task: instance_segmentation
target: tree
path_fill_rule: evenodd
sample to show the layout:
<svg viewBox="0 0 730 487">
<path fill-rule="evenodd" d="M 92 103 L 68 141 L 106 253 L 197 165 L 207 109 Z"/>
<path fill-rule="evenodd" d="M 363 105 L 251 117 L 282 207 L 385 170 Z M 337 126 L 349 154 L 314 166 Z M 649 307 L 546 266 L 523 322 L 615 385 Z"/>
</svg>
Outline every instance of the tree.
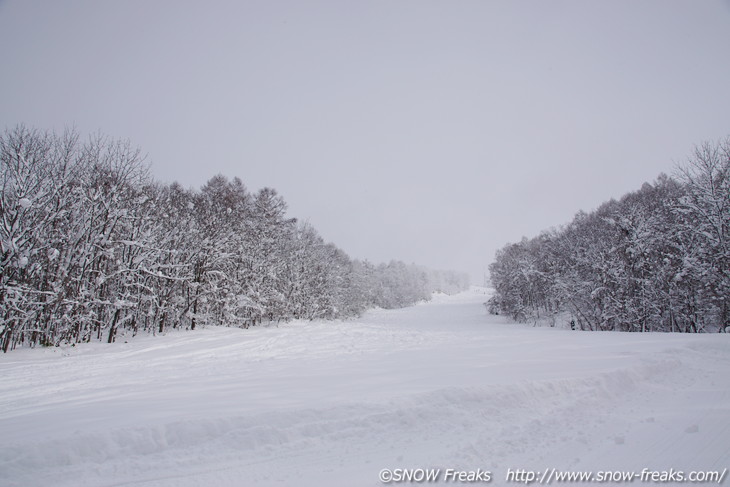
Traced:
<svg viewBox="0 0 730 487">
<path fill-rule="evenodd" d="M 496 293 L 488 305 L 492 312 L 508 314 L 520 322 L 540 318 L 540 312 L 568 312 L 581 329 L 597 330 L 698 332 L 725 328 L 730 318 L 730 253 L 728 249 L 730 222 L 730 190 L 729 179 L 730 143 L 726 141 L 719 144 L 702 144 L 685 166 L 679 167 L 677 180 L 661 174 L 654 184 L 644 184 L 641 189 L 605 203 L 591 213 L 579 212 L 571 223 L 560 229 L 501 248 L 489 269 Z"/>
<path fill-rule="evenodd" d="M 356 262 L 333 244 L 324 242 L 313 227 L 287 217 L 285 200 L 269 187 L 250 195 L 241 180 L 218 175 L 210 179 L 199 191 L 184 189 L 178 184 L 165 185 L 152 180 L 140 151 L 129 143 L 97 135 L 82 143 L 76 133 L 70 131 L 61 136 L 18 127 L 0 135 L 0 346 L 5 352 L 19 345 L 46 346 L 102 340 L 112 343 L 120 336 L 142 332 L 162 333 L 170 327 L 194 329 L 209 324 L 245 327 L 295 318 L 326 319 L 353 317 L 372 305 L 400 307 L 428 298 L 435 285 L 427 270 L 398 262 L 377 268 L 367 263 Z"/>
</svg>

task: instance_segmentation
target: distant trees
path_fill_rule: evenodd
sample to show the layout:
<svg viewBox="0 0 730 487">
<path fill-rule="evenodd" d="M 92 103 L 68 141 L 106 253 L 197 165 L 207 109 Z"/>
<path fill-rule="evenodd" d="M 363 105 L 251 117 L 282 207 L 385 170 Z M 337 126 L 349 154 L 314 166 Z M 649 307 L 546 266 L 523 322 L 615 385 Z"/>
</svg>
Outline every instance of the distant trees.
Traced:
<svg viewBox="0 0 730 487">
<path fill-rule="evenodd" d="M 568 311 L 580 329 L 597 330 L 701 332 L 722 329 L 730 324 L 730 138 L 718 144 L 703 144 L 679 170 L 676 179 L 661 175 L 654 184 L 646 184 L 638 191 L 626 195 L 618 201 L 609 201 L 590 214 L 580 213 L 566 226 L 500 249 L 490 267 L 491 277 L 496 293 L 489 303 L 491 312 L 506 314 L 521 322 Z"/>
<path fill-rule="evenodd" d="M 161 184 L 150 177 L 140 152 L 128 143 L 98 136 L 82 143 L 73 131 L 59 136 L 19 126 L 0 136 L 0 346 L 5 352 L 19 345 L 53 345 L 104 340 L 112 343 L 120 334 L 161 333 L 170 328 L 194 328 L 208 324 L 247 327 L 265 322 L 294 319 L 341 318 L 356 316 L 370 307 L 403 307 L 429 297 L 432 291 L 457 292 L 469 284 L 463 274 L 436 272 L 398 262 L 378 266 L 350 259 L 341 249 L 323 241 L 314 228 L 286 217 L 286 202 L 272 189 L 266 188 L 251 194 L 240 180 L 215 175 L 198 191 L 184 189 L 177 184 Z"/>
</svg>

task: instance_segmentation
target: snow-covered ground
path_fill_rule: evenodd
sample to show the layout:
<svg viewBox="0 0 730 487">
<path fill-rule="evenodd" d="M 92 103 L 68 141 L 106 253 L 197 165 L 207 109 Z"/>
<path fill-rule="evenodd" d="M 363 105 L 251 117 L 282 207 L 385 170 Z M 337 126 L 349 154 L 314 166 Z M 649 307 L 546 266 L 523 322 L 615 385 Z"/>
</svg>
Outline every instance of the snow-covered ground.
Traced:
<svg viewBox="0 0 730 487">
<path fill-rule="evenodd" d="M 213 328 L 158 337 L 140 337 L 116 345 L 93 344 L 72 348 L 15 351 L 0 357 L 0 486 L 342 486 L 378 486 L 381 468 L 440 468 L 492 471 L 492 485 L 504 485 L 508 469 L 542 470 L 552 468 L 575 471 L 720 470 L 730 467 L 730 335 L 631 334 L 584 332 L 510 324 L 484 312 L 485 290 L 477 288 L 453 297 L 436 296 L 432 302 L 397 311 L 375 310 L 352 322 L 297 322 L 274 327 L 249 329 Z"/>
</svg>

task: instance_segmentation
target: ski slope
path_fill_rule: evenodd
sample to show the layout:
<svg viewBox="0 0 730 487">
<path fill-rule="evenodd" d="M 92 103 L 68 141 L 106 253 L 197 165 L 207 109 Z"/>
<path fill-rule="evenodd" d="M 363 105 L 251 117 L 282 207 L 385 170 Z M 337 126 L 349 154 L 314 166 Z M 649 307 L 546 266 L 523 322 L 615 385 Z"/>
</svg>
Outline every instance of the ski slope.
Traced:
<svg viewBox="0 0 730 487">
<path fill-rule="evenodd" d="M 433 468 L 491 471 L 493 485 L 505 485 L 508 469 L 592 471 L 619 470 L 724 470 L 730 464 L 730 335 L 633 334 L 586 332 L 512 324 L 484 312 L 485 289 L 476 288 L 456 296 L 435 296 L 432 302 L 397 311 L 373 310 L 358 320 L 341 322 L 298 322 L 246 330 L 214 327 L 192 332 L 175 332 L 163 337 L 139 337 L 114 345 L 98 344 L 52 349 L 20 350 L 0 356 L 0 486 L 16 486 L 378 486 L 380 469 Z"/>
</svg>

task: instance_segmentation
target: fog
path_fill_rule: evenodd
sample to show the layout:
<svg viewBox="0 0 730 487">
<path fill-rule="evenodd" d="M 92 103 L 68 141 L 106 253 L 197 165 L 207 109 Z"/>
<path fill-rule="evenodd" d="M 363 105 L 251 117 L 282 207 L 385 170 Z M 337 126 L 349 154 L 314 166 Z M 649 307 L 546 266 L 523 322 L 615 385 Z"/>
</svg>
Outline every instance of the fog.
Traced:
<svg viewBox="0 0 730 487">
<path fill-rule="evenodd" d="M 290 215 L 311 224 L 351 256 L 378 262 L 398 259 L 431 267 L 466 271 L 479 283 L 496 250 L 506 243 L 570 221 L 578 210 L 590 210 L 668 172 L 689 156 L 695 144 L 730 135 L 730 3 L 718 1 L 367 1 L 125 2 L 0 0 L 0 129 L 19 124 L 59 131 L 71 126 L 83 134 L 99 132 L 140 145 L 156 178 L 197 188 L 217 173 L 240 177 L 250 190 L 273 186 L 288 202 Z"/>
</svg>

